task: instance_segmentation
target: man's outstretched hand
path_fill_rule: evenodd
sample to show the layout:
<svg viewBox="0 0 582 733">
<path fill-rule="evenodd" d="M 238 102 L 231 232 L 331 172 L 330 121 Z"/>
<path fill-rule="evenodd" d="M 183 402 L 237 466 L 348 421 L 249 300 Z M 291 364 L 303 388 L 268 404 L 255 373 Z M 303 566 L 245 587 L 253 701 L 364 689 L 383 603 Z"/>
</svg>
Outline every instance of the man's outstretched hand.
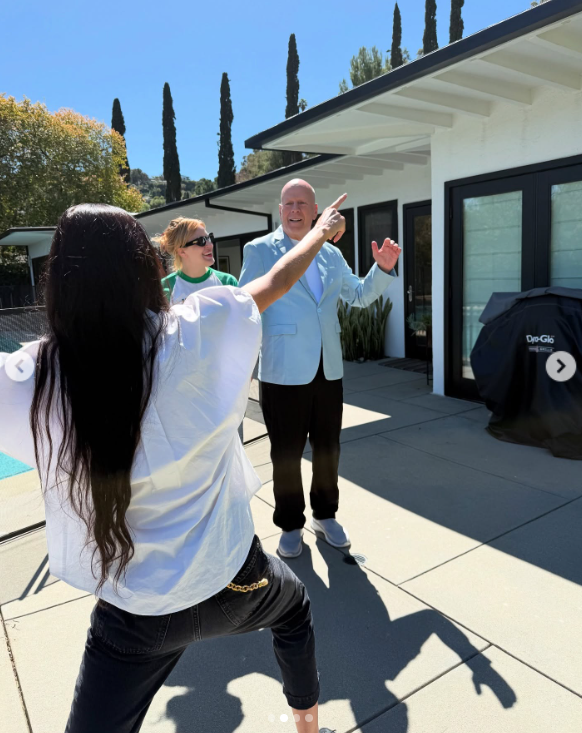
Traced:
<svg viewBox="0 0 582 733">
<path fill-rule="evenodd" d="M 397 243 L 386 237 L 381 248 L 379 248 L 377 242 L 373 241 L 372 244 L 372 250 L 374 259 L 378 265 L 385 273 L 389 274 L 394 267 L 402 250 Z"/>
</svg>

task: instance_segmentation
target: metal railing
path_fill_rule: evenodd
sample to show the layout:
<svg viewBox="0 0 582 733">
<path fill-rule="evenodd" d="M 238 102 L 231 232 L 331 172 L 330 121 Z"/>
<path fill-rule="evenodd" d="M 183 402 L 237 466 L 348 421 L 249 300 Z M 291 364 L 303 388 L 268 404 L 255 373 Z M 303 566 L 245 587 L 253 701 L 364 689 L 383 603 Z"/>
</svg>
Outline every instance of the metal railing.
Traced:
<svg viewBox="0 0 582 733">
<path fill-rule="evenodd" d="M 43 306 L 28 306 L 26 307 L 0 309 L 0 352 L 7 353 L 13 353 L 27 343 L 37 340 L 43 336 L 47 328 L 46 312 Z"/>
</svg>

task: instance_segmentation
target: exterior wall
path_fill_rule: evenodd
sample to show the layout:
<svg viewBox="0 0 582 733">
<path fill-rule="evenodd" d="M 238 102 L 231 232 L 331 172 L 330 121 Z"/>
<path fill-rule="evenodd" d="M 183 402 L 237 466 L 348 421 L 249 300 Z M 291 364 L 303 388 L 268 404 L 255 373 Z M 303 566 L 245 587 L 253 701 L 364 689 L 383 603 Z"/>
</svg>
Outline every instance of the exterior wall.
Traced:
<svg viewBox="0 0 582 733">
<path fill-rule="evenodd" d="M 403 171 L 388 170 L 381 176 L 365 176 L 363 180 L 348 181 L 344 184 L 335 184 L 318 192 L 316 183 L 315 187 L 320 211 L 345 192 L 349 194 L 344 208 L 354 208 L 354 234 L 356 255 L 355 259 L 358 264 L 360 246 L 371 246 L 371 243 L 359 243 L 358 238 L 358 226 L 357 207 L 394 200 L 398 200 L 398 242 L 402 247 L 404 226 L 403 213 L 403 205 L 430 199 L 431 195 L 430 163 L 424 166 L 416 165 L 405 166 Z M 386 290 L 384 298 L 389 297 L 393 304 L 387 323 L 385 339 L 385 353 L 390 356 L 401 357 L 405 356 L 405 311 L 404 290 L 405 254 L 403 250 L 399 265 L 399 275 Z M 278 202 L 275 202 L 272 211 L 274 229 L 280 225 Z M 300 177 L 309 182 L 309 170 L 305 170 Z"/>
<path fill-rule="evenodd" d="M 440 131 L 432 138 L 432 172 L 433 320 L 433 349 L 434 393 L 444 394 L 445 361 L 444 344 L 445 329 L 444 316 L 445 208 L 444 183 L 464 178 L 582 154 L 582 95 L 551 89 L 535 91 L 534 104 L 526 108 L 504 105 L 495 105 L 491 117 L 483 121 L 467 118 L 460 119 L 452 129 Z"/>
<path fill-rule="evenodd" d="M 28 245 L 28 249 L 29 261 L 38 257 L 45 256 L 49 254 L 52 240 L 50 237 L 46 241 Z"/>
</svg>

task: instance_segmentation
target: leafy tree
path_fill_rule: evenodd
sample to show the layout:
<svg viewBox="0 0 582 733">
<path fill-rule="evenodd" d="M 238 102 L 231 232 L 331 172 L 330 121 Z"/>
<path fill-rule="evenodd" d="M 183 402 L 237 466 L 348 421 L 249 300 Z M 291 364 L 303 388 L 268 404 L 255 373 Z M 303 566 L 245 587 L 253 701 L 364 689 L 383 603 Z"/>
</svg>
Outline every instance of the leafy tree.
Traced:
<svg viewBox="0 0 582 733">
<path fill-rule="evenodd" d="M 241 165 L 236 177 L 237 183 L 246 181 L 267 173 L 278 168 L 282 167 L 281 153 L 278 151 L 254 150 L 253 152 L 243 157 Z"/>
<path fill-rule="evenodd" d="M 149 186 L 151 180 L 147 173 L 142 170 L 138 168 L 130 170 L 130 182 L 138 188 L 141 186 Z"/>
<path fill-rule="evenodd" d="M 436 18 L 436 0 L 425 0 L 425 26 L 423 38 L 423 56 L 438 49 Z"/>
<path fill-rule="evenodd" d="M 111 128 L 116 131 L 122 136 L 122 137 L 126 146 L 125 137 L 125 133 L 126 129 L 123 115 L 120 104 L 119 99 L 115 98 L 113 103 Z M 120 174 L 128 184 L 131 182 L 130 175 L 130 170 L 127 155 L 127 149 L 126 151 L 125 164 L 120 167 Z"/>
<path fill-rule="evenodd" d="M 145 204 L 140 193 L 124 181 L 119 175 L 120 166 L 124 164 L 126 155 L 123 137 L 103 124 L 66 109 L 51 114 L 45 105 L 25 99 L 20 102 L 0 93 L 0 232 L 10 227 L 54 225 L 67 207 L 84 202 L 109 203 L 131 212 L 141 211 Z"/>
<path fill-rule="evenodd" d="M 163 206 L 167 203 L 165 197 L 166 196 L 160 196 L 158 197 L 153 197 L 149 202 L 149 208 L 151 209 Z"/>
<path fill-rule="evenodd" d="M 382 52 L 379 51 L 376 46 L 372 46 L 369 50 L 365 47 L 361 47 L 357 55 L 352 57 L 350 64 L 350 78 L 354 88 L 377 77 L 391 70 L 391 67 L 389 59 L 384 60 Z M 348 90 L 347 83 L 344 78 L 340 84 L 340 94 Z"/>
<path fill-rule="evenodd" d="M 0 286 L 10 286 L 30 282 L 30 273 L 26 248 L 14 246 L 0 245 Z"/>
<path fill-rule="evenodd" d="M 535 1 L 531 2 L 531 7 L 537 7 L 537 6 L 549 1 L 550 0 L 539 0 L 539 2 L 534 0 Z"/>
<path fill-rule="evenodd" d="M 295 34 L 291 34 L 289 39 L 288 50 L 288 57 L 286 69 L 286 102 L 285 119 L 299 114 L 299 81 L 298 74 L 300 61 L 298 54 Z M 283 165 L 289 165 L 302 160 L 303 155 L 299 152 L 289 151 L 284 151 L 281 156 Z"/>
<path fill-rule="evenodd" d="M 219 148 L 218 187 L 220 188 L 231 185 L 235 183 L 236 169 L 234 159 L 234 152 L 232 142 L 232 130 L 233 114 L 230 90 L 230 84 L 226 71 L 222 76 L 220 95 L 220 119 Z"/>
<path fill-rule="evenodd" d="M 390 63 L 392 70 L 404 64 L 404 60 L 401 46 L 402 36 L 402 28 L 401 15 L 397 2 L 394 9 L 392 43 L 390 55 Z"/>
<path fill-rule="evenodd" d="M 464 0 L 451 0 L 450 31 L 450 37 L 449 42 L 452 43 L 463 38 L 464 24 L 462 17 L 462 8 L 464 4 Z"/>
<path fill-rule="evenodd" d="M 170 203 L 181 199 L 181 181 L 179 160 L 176 141 L 175 113 L 173 107 L 173 101 L 169 85 L 166 81 L 163 90 L 163 113 L 162 117 L 163 131 L 163 146 L 164 150 L 163 165 L 163 175 L 166 182 L 166 191 L 165 193 L 166 203 Z"/>
<path fill-rule="evenodd" d="M 202 195 L 210 192 L 217 189 L 216 180 L 213 181 L 205 178 L 202 178 L 196 181 L 194 192 L 196 196 Z"/>
</svg>

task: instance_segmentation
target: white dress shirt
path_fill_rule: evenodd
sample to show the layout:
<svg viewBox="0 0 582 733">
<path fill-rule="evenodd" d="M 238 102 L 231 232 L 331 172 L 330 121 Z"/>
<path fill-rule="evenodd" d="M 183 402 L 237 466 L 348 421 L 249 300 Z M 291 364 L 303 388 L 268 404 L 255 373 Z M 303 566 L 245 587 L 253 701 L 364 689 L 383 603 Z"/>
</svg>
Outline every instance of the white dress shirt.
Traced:
<svg viewBox="0 0 582 733">
<path fill-rule="evenodd" d="M 317 255 L 311 262 L 305 274 L 308 283 L 317 303 L 319 302 L 323 293 L 323 284 L 316 260 Z M 294 246 L 302 240 L 296 240 L 290 239 Z"/>
</svg>

